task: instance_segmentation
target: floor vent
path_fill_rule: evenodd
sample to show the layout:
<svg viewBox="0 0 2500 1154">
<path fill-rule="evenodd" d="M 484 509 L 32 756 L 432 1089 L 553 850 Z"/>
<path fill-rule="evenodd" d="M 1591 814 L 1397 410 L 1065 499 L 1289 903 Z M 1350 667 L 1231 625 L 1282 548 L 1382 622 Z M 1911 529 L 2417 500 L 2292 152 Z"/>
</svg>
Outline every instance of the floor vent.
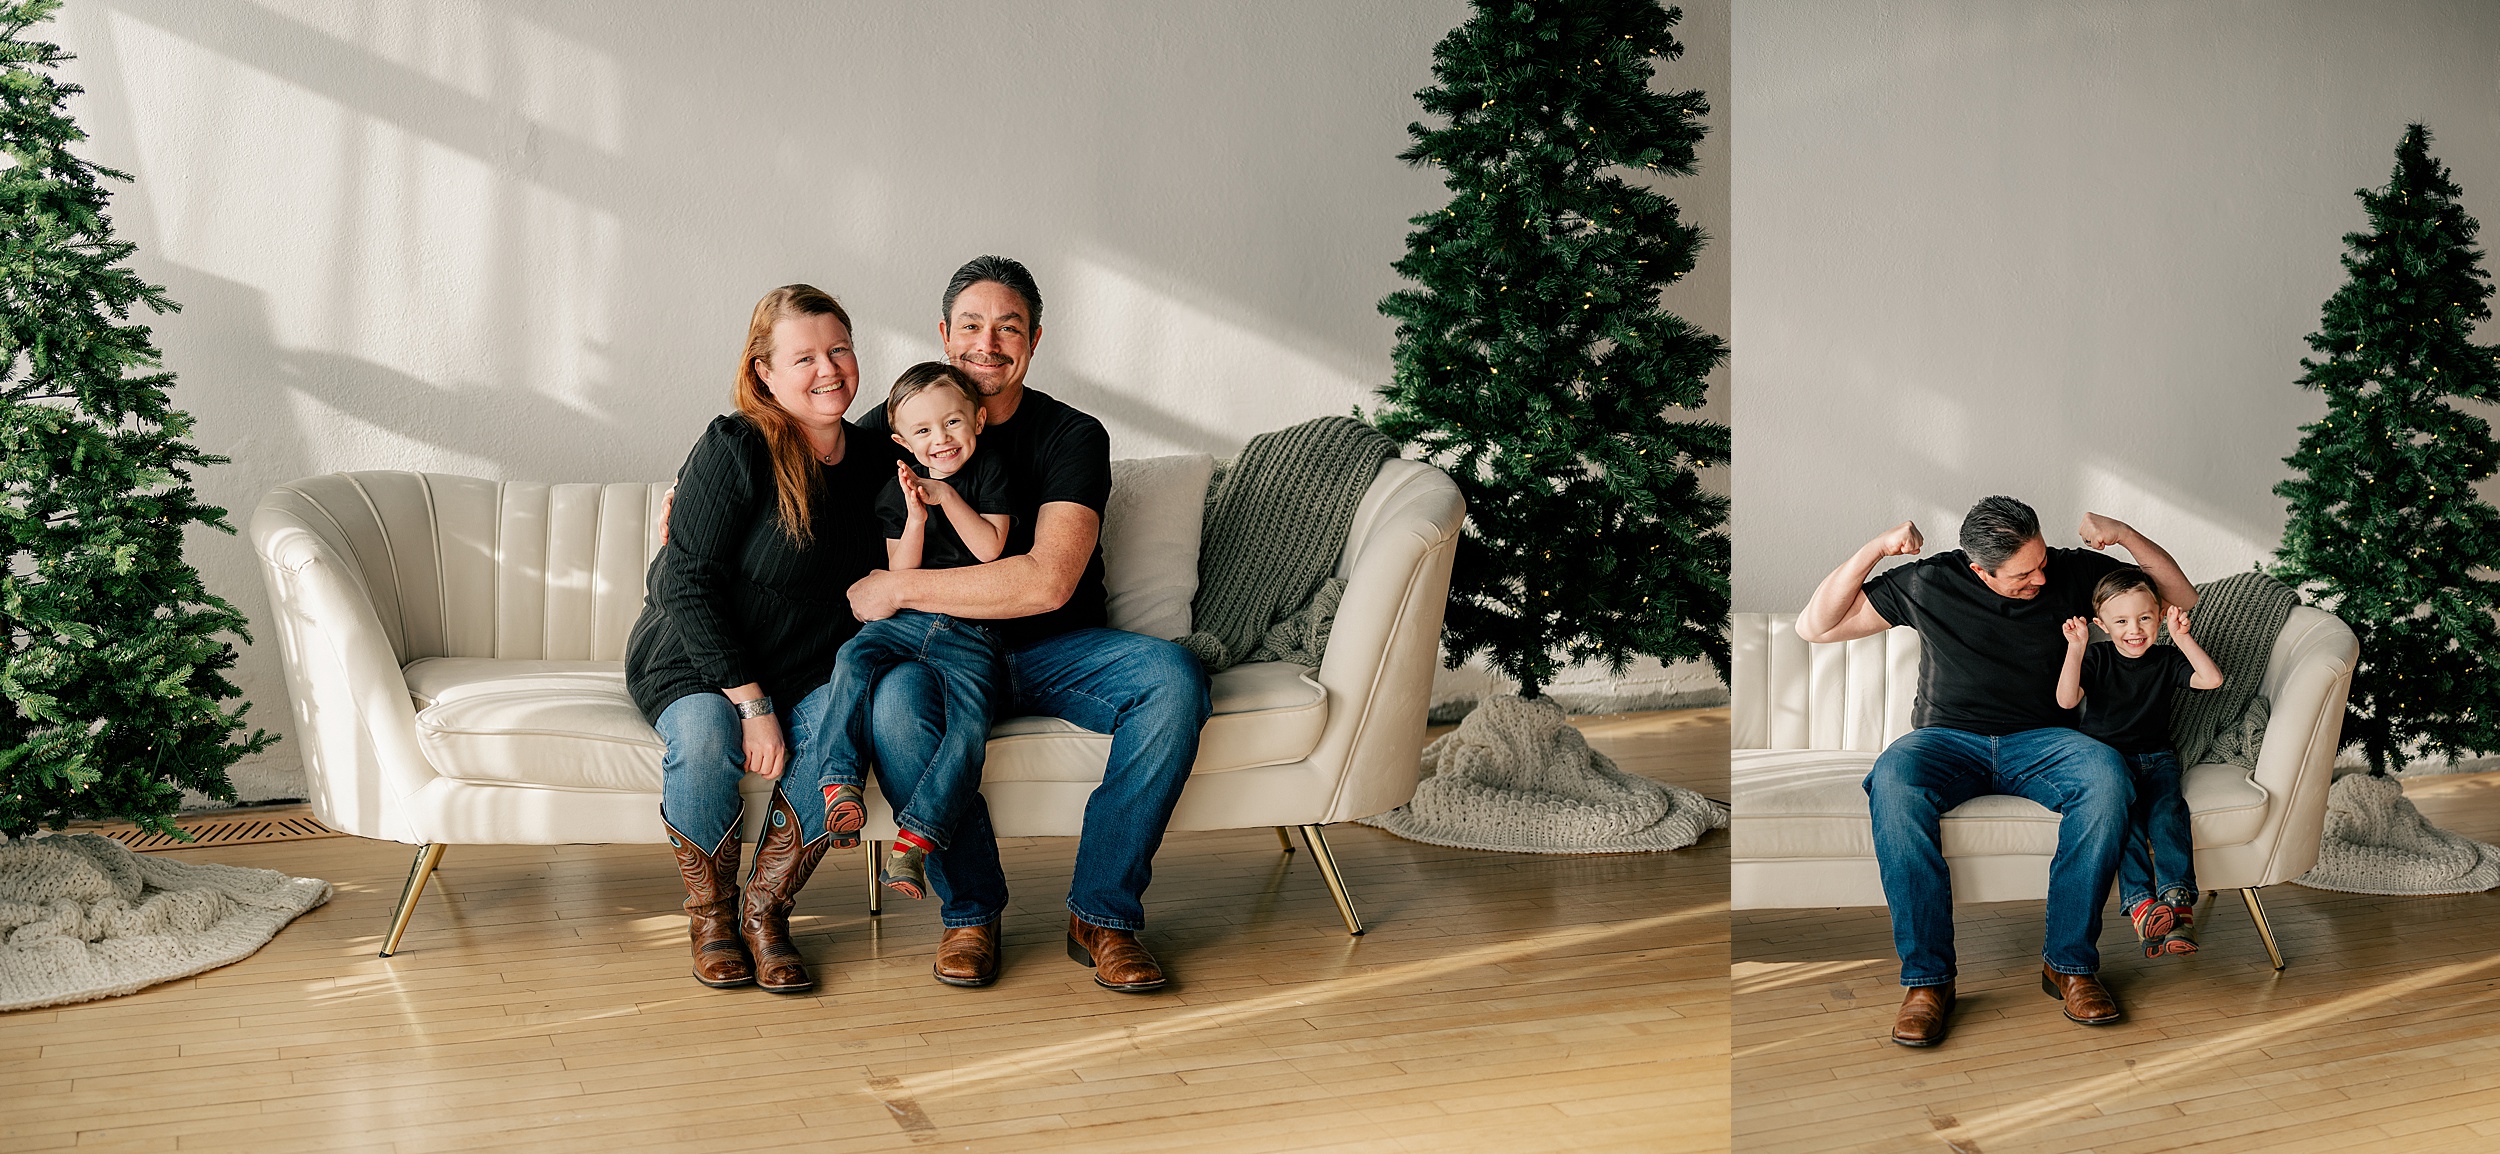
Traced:
<svg viewBox="0 0 2500 1154">
<path fill-rule="evenodd" d="M 325 826 L 299 809 L 291 813 L 208 814 L 178 818 L 175 824 L 193 836 L 189 843 L 126 824 L 107 825 L 90 831 L 113 838 L 135 852 L 281 842 L 345 836 Z"/>
</svg>

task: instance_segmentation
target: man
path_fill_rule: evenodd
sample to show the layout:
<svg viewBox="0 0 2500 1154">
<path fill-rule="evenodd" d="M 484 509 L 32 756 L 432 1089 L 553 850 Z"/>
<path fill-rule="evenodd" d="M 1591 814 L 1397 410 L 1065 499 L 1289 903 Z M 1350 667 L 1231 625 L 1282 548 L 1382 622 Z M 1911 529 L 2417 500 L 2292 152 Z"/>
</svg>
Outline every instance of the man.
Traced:
<svg viewBox="0 0 2500 1154">
<path fill-rule="evenodd" d="M 1001 715 L 1050 715 L 1113 738 L 1105 778 L 1089 798 L 1069 896 L 1068 951 L 1107 989 L 1136 993 L 1160 989 L 1167 975 L 1138 939 L 1151 862 L 1196 756 L 1200 730 L 1210 712 L 1206 675 L 1193 656 L 1173 642 L 1106 628 L 1099 530 L 1110 486 L 1108 436 L 1098 420 L 1024 384 L 1041 332 L 1042 298 L 1030 273 L 1017 261 L 984 255 L 958 269 L 943 298 L 940 332 L 947 358 L 976 383 L 986 417 L 981 452 L 1001 454 L 1007 465 L 1012 522 L 1004 556 L 988 564 L 945 570 L 877 571 L 850 588 L 854 615 L 874 621 L 908 608 L 991 622 L 1010 647 L 1010 696 Z M 940 983 L 985 987 L 998 976 L 1001 914 L 1008 895 L 985 802 L 976 794 L 966 804 L 947 847 L 926 860 L 945 930 L 932 971 Z M 873 690 L 870 721 L 880 774 L 905 796 L 939 744 L 943 719 L 940 683 L 926 666 L 911 662 L 888 671 Z M 877 411 L 860 421 L 872 435 L 887 436 L 885 416 Z"/>
<path fill-rule="evenodd" d="M 2095 551 L 2117 544 L 2153 579 L 2164 602 L 2192 608 L 2197 594 L 2167 552 L 2124 523 L 2088 512 L 2078 530 L 2087 549 L 2048 549 L 2030 506 L 1998 495 L 1973 506 L 1960 529 L 1961 548 L 1869 577 L 1884 557 L 1918 555 L 1924 537 L 1907 521 L 1869 542 L 1823 580 L 1795 627 L 1802 638 L 1817 643 L 1848 641 L 1904 624 L 1919 630 L 1923 649 L 1913 729 L 1884 750 L 1866 780 L 1878 860 L 1907 991 L 1891 1037 L 1905 1046 L 1933 1046 L 1945 1039 L 1955 1001 L 1950 880 L 1940 843 L 1941 815 L 1978 795 L 2001 793 L 2026 797 L 2062 815 L 2050 872 L 2041 982 L 2072 1021 L 2108 1025 L 2122 1013 L 2097 976 L 2100 917 L 2122 850 L 2132 789 L 2123 760 L 2112 749 L 2073 730 L 2078 715 L 2055 701 L 2067 618 L 2087 615 L 2094 583 L 2120 563 Z"/>
</svg>

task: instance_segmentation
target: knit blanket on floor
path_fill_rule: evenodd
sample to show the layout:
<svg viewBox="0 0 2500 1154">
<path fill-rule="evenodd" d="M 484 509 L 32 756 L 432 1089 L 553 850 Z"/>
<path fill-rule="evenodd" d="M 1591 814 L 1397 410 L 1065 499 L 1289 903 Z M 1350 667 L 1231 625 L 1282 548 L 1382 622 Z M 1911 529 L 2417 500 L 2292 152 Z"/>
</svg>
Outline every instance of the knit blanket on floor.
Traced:
<svg viewBox="0 0 2500 1154">
<path fill-rule="evenodd" d="M 294 878 L 272 871 L 135 855 L 118 842 L 94 833 L 0 841 L 0 1011 L 61 1004 L 119 995 L 228 964 L 251 955 L 295 917 L 328 901 L 333 887 L 320 879 Z"/>
<path fill-rule="evenodd" d="M 2258 693 L 2275 643 L 2299 598 L 2294 590 L 2271 577 L 2254 571 L 2230 575 L 2197 587 L 2200 601 L 2190 613 L 2190 633 L 2223 671 L 2223 686 L 2205 691 L 2180 689 L 2173 698 L 2172 737 L 2179 763 L 2184 767 L 2224 762 L 2254 769 L 2270 706 Z"/>
<path fill-rule="evenodd" d="M 2352 773 L 2331 786 L 2319 858 L 2312 870 L 2294 880 L 2295 884 L 2340 892 L 2411 896 L 2480 892 L 2500 886 L 2500 848 L 2431 826 L 2403 793 L 2401 784 L 2392 778 Z"/>
<path fill-rule="evenodd" d="M 1334 575 L 1359 503 L 1396 445 L 1368 425 L 1348 417 L 1326 417 L 1254 437 L 1214 484 L 1204 519 L 1191 634 L 1180 639 L 1212 674 L 1249 661 L 1289 661 L 1317 668 L 1345 582 Z"/>
<path fill-rule="evenodd" d="M 1423 750 L 1425 778 L 1408 804 L 1360 821 L 1414 841 L 1459 848 L 1524 853 L 1588 854 L 1675 850 L 1691 844 L 1709 830 L 1728 826 L 1728 808 L 1695 792 L 1622 771 L 1607 756 L 1592 749 L 1554 703 L 1506 695 L 1487 698 L 1454 729 Z"/>
</svg>

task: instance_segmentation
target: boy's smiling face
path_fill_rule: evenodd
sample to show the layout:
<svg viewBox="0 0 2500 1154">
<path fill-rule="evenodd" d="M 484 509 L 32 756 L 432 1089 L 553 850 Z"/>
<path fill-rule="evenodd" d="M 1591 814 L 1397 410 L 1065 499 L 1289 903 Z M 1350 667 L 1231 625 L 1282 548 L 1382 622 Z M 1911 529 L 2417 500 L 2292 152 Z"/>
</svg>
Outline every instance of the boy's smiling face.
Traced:
<svg viewBox="0 0 2500 1154">
<path fill-rule="evenodd" d="M 2150 590 L 2136 589 L 2108 598 L 2096 611 L 2095 620 L 2110 637 L 2120 653 L 2129 658 L 2139 657 L 2149 649 L 2157 636 L 2163 609 L 2157 597 Z"/>
<path fill-rule="evenodd" d="M 946 478 L 963 467 L 974 450 L 979 434 L 985 423 L 983 410 L 957 388 L 941 385 L 927 388 L 906 398 L 894 411 L 892 438 L 906 449 L 935 477 Z"/>
</svg>

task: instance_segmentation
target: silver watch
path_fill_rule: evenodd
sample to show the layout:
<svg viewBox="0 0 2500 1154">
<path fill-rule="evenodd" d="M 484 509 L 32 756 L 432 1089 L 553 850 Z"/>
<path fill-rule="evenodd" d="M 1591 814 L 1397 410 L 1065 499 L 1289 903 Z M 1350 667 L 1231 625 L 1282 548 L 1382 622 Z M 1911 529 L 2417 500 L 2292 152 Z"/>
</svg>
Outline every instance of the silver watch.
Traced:
<svg viewBox="0 0 2500 1154">
<path fill-rule="evenodd" d="M 743 720 L 772 715 L 774 711 L 774 704 L 770 696 L 760 696 L 749 701 L 735 703 L 737 715 Z"/>
</svg>

